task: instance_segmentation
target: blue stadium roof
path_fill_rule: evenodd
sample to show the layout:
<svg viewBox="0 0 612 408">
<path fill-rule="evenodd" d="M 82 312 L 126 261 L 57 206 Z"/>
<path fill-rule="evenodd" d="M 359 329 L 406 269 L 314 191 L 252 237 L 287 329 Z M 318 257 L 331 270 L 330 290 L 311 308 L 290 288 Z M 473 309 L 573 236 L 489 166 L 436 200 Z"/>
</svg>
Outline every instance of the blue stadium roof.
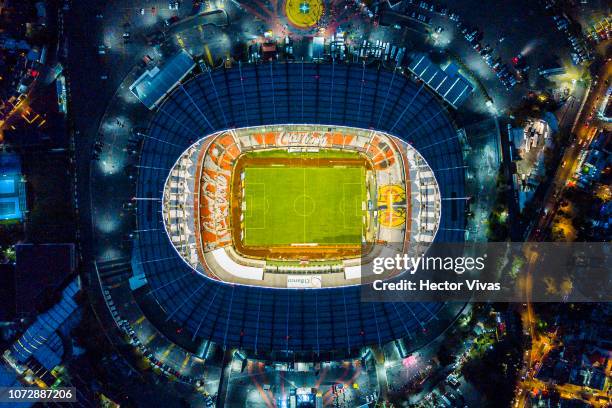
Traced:
<svg viewBox="0 0 612 408">
<path fill-rule="evenodd" d="M 446 68 L 442 69 L 431 61 L 425 54 L 419 53 L 414 55 L 412 60 L 407 68 L 422 80 L 436 93 L 452 106 L 457 107 L 461 105 L 468 97 L 472 92 L 474 88 L 468 80 L 458 72 L 458 67 L 453 63 L 449 64 Z"/>
<path fill-rule="evenodd" d="M 75 297 L 80 288 L 80 284 L 79 280 L 74 280 L 63 290 L 61 300 L 47 311 L 39 315 L 36 320 L 26 331 L 13 345 L 11 349 L 19 362 L 24 363 L 32 356 L 36 358 L 40 364 L 48 370 L 52 369 L 61 362 L 61 358 L 64 352 L 62 343 L 60 338 L 56 332 L 70 317 L 77 309 L 77 305 L 75 301 Z"/>
<path fill-rule="evenodd" d="M 163 97 L 169 92 L 195 67 L 195 63 L 189 54 L 186 51 L 182 50 L 168 60 L 162 67 L 157 66 L 144 72 L 129 88 L 132 93 L 146 106 L 150 109 L 154 108 Z"/>
<path fill-rule="evenodd" d="M 414 145 L 426 159 L 436 174 L 443 199 L 441 224 L 436 240 L 446 242 L 460 242 L 464 240 L 465 204 L 464 200 L 443 200 L 464 197 L 464 177 L 462 155 L 457 133 L 446 110 L 429 90 L 396 72 L 356 65 L 285 63 L 241 66 L 203 73 L 178 86 L 164 102 L 151 120 L 148 137 L 144 139 L 137 188 L 137 197 L 161 198 L 167 173 L 181 153 L 194 141 L 215 131 L 229 128 L 271 124 L 302 123 L 340 125 L 378 129 L 393 134 Z M 222 346 L 243 348 L 258 354 L 267 353 L 320 356 L 332 354 L 336 356 L 352 355 L 365 345 L 379 345 L 398 338 L 414 339 L 426 331 L 436 331 L 441 303 L 361 303 L 359 287 L 313 290 L 284 290 L 236 285 L 210 280 L 194 272 L 177 254 L 164 231 L 160 200 L 143 200 L 137 209 L 138 237 L 136 244 L 137 262 L 144 270 L 149 285 L 139 290 L 141 295 L 158 304 L 166 315 L 166 319 L 186 329 L 195 341 L 211 341 Z"/>
</svg>

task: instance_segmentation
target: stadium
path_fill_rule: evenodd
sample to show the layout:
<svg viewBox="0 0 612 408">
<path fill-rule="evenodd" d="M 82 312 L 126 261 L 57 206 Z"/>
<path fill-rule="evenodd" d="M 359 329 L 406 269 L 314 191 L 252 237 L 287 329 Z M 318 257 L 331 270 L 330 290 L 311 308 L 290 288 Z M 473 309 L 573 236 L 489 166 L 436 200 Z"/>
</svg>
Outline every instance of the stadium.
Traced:
<svg viewBox="0 0 612 408">
<path fill-rule="evenodd" d="M 462 149 L 456 127 L 444 103 L 421 82 L 400 70 L 362 64 L 302 63 L 243 64 L 201 71 L 197 68 L 185 76 L 177 69 L 178 82 L 166 92 L 153 88 L 143 102 L 148 109 L 138 148 L 136 172 L 110 174 L 114 183 L 133 183 L 134 221 L 129 250 L 124 257 L 107 249 L 114 242 L 102 241 L 96 266 L 106 300 L 112 299 L 114 321 L 146 352 L 154 335 L 203 360 L 219 351 L 238 350 L 249 358 L 271 361 L 334 361 L 358 356 L 370 347 L 382 347 L 391 342 L 402 345 L 402 355 L 423 346 L 444 332 L 456 318 L 463 305 L 431 302 L 364 302 L 361 298 L 360 271 L 369 258 L 384 251 L 408 252 L 435 242 L 463 242 L 465 231 L 465 181 Z M 169 362 L 167 353 L 152 351 L 150 358 Z M 100 225 L 107 230 L 106 217 Z"/>
<path fill-rule="evenodd" d="M 164 223 L 173 245 L 190 266 L 210 277 L 232 283 L 284 288 L 318 288 L 360 284 L 362 267 L 374 257 L 390 257 L 407 252 L 424 251 L 427 244 L 433 241 L 439 224 L 439 189 L 431 170 L 421 155 L 405 142 L 383 132 L 329 125 L 290 125 L 286 124 L 233 129 L 205 137 L 188 148 L 175 163 L 164 187 Z M 413 201 L 423 205 L 413 206 Z"/>
</svg>

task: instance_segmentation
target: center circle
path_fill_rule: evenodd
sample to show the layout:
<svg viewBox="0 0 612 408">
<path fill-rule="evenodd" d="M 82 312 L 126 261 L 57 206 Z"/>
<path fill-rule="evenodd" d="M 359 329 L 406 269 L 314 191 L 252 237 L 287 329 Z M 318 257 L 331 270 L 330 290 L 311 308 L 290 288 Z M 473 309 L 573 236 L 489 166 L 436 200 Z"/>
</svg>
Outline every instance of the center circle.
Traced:
<svg viewBox="0 0 612 408">
<path fill-rule="evenodd" d="M 314 200 L 309 195 L 301 194 L 294 199 L 294 209 L 295 213 L 299 216 L 306 217 L 312 215 L 314 212 L 315 207 Z"/>
</svg>

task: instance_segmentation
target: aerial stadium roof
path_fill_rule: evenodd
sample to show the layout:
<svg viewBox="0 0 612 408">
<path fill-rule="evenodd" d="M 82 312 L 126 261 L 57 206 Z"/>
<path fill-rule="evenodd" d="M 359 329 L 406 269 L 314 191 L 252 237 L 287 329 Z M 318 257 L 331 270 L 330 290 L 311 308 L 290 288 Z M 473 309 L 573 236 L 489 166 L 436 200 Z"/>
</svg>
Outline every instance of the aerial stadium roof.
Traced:
<svg viewBox="0 0 612 408">
<path fill-rule="evenodd" d="M 442 303 L 365 303 L 361 301 L 359 286 L 317 290 L 289 290 L 233 285 L 209 279 L 194 272 L 177 254 L 163 228 L 161 202 L 165 179 L 176 160 L 190 145 L 203 136 L 223 129 L 271 124 L 299 123 L 341 125 L 377 129 L 396 136 L 413 145 L 425 158 L 433 170 L 439 183 L 442 202 L 440 225 L 436 241 L 459 242 L 464 240 L 465 215 L 463 160 L 457 132 L 441 102 L 424 85 L 413 82 L 396 71 L 369 68 L 364 65 L 287 63 L 242 66 L 205 72 L 180 85 L 165 99 L 152 119 L 143 145 L 137 185 L 137 196 L 143 199 L 137 209 L 138 238 L 135 242 L 136 263 L 144 270 L 146 285 L 136 294 L 146 315 L 155 316 L 162 325 L 170 321 L 185 329 L 196 343 L 211 341 L 224 347 L 238 347 L 259 355 L 271 355 L 276 358 L 304 356 L 316 359 L 332 356 L 337 358 L 352 355 L 365 345 L 380 345 L 398 338 L 415 339 L 425 333 L 432 335 L 446 328 L 438 316 Z M 157 308 L 147 312 L 145 304 Z"/>
<path fill-rule="evenodd" d="M 422 80 L 436 93 L 452 106 L 456 108 L 464 102 L 472 92 L 474 88 L 468 80 L 458 72 L 458 68 L 453 62 L 443 69 L 431 61 L 425 54 L 418 53 L 413 55 L 412 62 L 408 65 L 408 69 L 416 75 Z"/>
<path fill-rule="evenodd" d="M 163 98 L 170 91 L 195 67 L 195 63 L 187 51 L 182 50 L 168 60 L 163 66 L 156 66 L 151 69 L 147 70 L 131 85 L 129 89 L 147 108 L 151 109 L 155 107 Z"/>
</svg>

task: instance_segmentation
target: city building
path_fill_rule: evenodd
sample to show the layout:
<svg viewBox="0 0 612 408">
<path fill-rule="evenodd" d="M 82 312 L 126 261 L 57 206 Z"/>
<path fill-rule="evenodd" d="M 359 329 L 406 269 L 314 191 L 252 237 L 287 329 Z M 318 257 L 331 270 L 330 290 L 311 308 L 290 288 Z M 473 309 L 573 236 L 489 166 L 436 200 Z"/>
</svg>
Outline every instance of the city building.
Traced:
<svg viewBox="0 0 612 408">
<path fill-rule="evenodd" d="M 588 149 L 584 150 L 581 155 L 579 164 L 576 173 L 577 184 L 582 187 L 586 187 L 599 180 L 603 172 L 612 165 L 612 132 L 602 131 L 595 136 Z"/>
<path fill-rule="evenodd" d="M 408 70 L 418 77 L 421 80 L 435 93 L 454 108 L 459 107 L 470 95 L 474 89 L 473 85 L 459 72 L 459 67 L 453 63 L 448 64 L 446 67 L 442 68 L 432 62 L 427 55 L 418 53 L 411 56 L 411 62 L 407 65 Z"/>
<path fill-rule="evenodd" d="M 21 172 L 21 161 L 18 155 L 9 153 L 0 153 L 0 220 L 18 222 L 22 222 L 27 215 L 26 184 L 24 178 Z"/>
</svg>

